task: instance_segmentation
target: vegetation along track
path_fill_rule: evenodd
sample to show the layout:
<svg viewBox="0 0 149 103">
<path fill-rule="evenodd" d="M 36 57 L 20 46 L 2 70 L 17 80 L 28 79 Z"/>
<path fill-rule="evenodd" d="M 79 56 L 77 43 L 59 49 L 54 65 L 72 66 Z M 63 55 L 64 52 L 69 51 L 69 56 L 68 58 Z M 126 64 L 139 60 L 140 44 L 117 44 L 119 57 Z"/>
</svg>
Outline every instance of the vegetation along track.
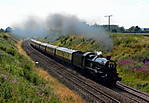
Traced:
<svg viewBox="0 0 149 103">
<path fill-rule="evenodd" d="M 137 99 L 130 98 L 127 96 L 125 96 L 120 93 L 116 91 L 114 91 L 103 86 L 83 77 L 77 73 L 58 63 L 52 59 L 49 58 L 44 55 L 30 46 L 29 41 L 26 41 L 23 43 L 23 47 L 26 51 L 34 60 L 39 62 L 39 66 L 40 65 L 46 69 L 50 74 L 57 78 L 65 84 L 70 88 L 74 90 L 84 98 L 87 102 L 91 103 L 102 103 L 100 102 L 115 103 L 119 102 L 126 103 L 141 103 L 143 102 Z"/>
</svg>

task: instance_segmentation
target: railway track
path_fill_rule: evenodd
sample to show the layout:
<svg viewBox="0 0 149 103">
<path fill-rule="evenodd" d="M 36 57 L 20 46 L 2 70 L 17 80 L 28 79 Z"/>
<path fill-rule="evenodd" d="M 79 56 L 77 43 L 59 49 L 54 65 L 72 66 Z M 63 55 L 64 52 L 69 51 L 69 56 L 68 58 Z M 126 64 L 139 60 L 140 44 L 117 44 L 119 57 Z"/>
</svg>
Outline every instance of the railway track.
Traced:
<svg viewBox="0 0 149 103">
<path fill-rule="evenodd" d="M 113 98 L 109 96 L 108 98 L 106 94 L 101 91 L 94 90 L 94 89 L 90 87 L 87 83 L 83 82 L 81 79 L 76 77 L 76 74 L 73 75 L 69 73 L 71 71 L 67 72 L 67 69 L 63 67 L 59 64 L 52 63 L 55 61 L 49 59 L 49 58 L 45 56 L 39 52 L 35 50 L 30 46 L 29 45 L 30 44 L 25 43 L 27 44 L 25 44 L 24 47 L 28 54 L 32 57 L 33 57 L 33 59 L 37 61 L 38 59 L 38 63 L 39 61 L 40 65 L 44 65 L 48 70 L 51 73 L 70 88 L 77 91 L 88 103 L 107 103 L 105 102 L 110 103 L 119 103 L 119 101 L 114 98 Z M 27 45 L 29 46 L 25 46 L 26 45 Z"/>
<path fill-rule="evenodd" d="M 139 100 L 140 102 L 141 103 L 149 103 L 149 94 L 142 92 L 133 88 L 119 82 L 117 82 L 117 84 L 116 89 L 120 91 L 119 92 L 123 95 L 126 96 L 135 100 Z"/>
<path fill-rule="evenodd" d="M 23 43 L 23 47 L 28 54 L 29 55 L 34 59 L 32 60 L 38 61 L 40 66 L 44 67 L 50 74 L 57 78 L 66 85 L 70 88 L 74 90 L 79 94 L 89 103 L 125 103 L 140 103 L 144 102 L 148 103 L 146 102 L 148 101 L 142 100 L 141 96 L 132 95 L 135 96 L 132 98 L 128 96 L 123 96 L 125 95 L 121 93 L 116 90 L 111 89 L 107 88 L 88 79 L 80 75 L 74 71 L 71 70 L 66 67 L 65 67 L 61 64 L 57 63 L 55 60 L 51 59 L 48 57 L 44 55 L 40 52 L 36 50 L 32 47 L 30 45 L 28 41 L 26 41 Z M 128 90 L 127 93 L 130 94 L 128 89 L 124 89 L 125 86 L 118 84 L 121 89 L 123 88 L 124 91 L 127 92 L 124 90 Z M 134 99 L 134 97 L 140 98 L 138 99 Z"/>
</svg>

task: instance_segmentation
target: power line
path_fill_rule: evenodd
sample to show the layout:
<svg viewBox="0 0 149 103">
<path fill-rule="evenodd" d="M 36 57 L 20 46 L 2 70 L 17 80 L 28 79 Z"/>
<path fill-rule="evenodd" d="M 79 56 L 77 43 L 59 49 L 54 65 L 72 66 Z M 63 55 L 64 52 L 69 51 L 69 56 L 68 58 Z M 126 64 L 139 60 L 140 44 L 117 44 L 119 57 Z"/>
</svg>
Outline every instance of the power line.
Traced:
<svg viewBox="0 0 149 103">
<path fill-rule="evenodd" d="M 113 16 L 111 15 L 107 15 L 103 17 L 108 17 L 108 19 L 109 31 L 110 33 L 110 18 Z"/>
</svg>

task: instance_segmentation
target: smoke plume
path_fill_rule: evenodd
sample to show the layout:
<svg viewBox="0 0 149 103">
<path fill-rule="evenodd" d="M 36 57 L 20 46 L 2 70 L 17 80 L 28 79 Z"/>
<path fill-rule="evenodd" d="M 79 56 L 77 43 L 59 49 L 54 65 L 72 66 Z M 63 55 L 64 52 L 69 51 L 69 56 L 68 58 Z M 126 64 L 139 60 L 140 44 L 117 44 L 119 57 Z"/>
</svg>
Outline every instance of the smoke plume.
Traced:
<svg viewBox="0 0 149 103">
<path fill-rule="evenodd" d="M 16 35 L 20 37 L 26 37 L 35 38 L 48 36 L 49 37 L 53 40 L 63 35 L 69 35 L 74 34 L 78 35 L 82 34 L 86 36 L 88 38 L 94 39 L 95 40 L 99 40 L 104 46 L 106 50 L 111 50 L 113 46 L 111 38 L 110 38 L 108 33 L 106 33 L 104 29 L 102 27 L 98 27 L 90 26 L 85 22 L 84 21 L 79 19 L 75 16 L 70 15 L 52 14 L 54 15 L 50 15 L 44 20 L 40 19 L 36 17 L 30 17 L 24 22 L 20 24 L 17 24 L 13 26 L 13 30 L 12 32 Z"/>
<path fill-rule="evenodd" d="M 21 23 L 15 24 L 11 27 L 13 27 L 12 33 L 19 37 L 29 38 L 33 37 L 32 38 L 44 37 L 43 36 L 47 35 L 48 32 L 46 28 L 45 21 L 41 19 L 36 17 L 31 16 L 29 17 L 25 20 L 25 21 Z"/>
</svg>

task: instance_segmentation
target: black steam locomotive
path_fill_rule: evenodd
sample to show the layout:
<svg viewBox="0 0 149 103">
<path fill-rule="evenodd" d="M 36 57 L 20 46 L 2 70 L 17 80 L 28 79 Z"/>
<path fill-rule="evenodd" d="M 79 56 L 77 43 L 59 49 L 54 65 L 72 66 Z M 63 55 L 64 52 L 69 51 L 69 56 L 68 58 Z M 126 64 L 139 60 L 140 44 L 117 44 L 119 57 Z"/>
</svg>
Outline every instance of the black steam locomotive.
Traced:
<svg viewBox="0 0 149 103">
<path fill-rule="evenodd" d="M 35 48 L 45 53 L 57 58 L 62 61 L 72 64 L 72 65 L 77 67 L 81 69 L 81 70 L 86 72 L 90 74 L 93 79 L 94 77 L 96 81 L 97 80 L 101 83 L 107 85 L 115 85 L 116 83 L 116 81 L 120 81 L 121 79 L 118 75 L 116 68 L 116 63 L 114 61 L 110 60 L 110 57 L 104 58 L 103 59 L 102 55 L 98 55 L 97 53 L 89 52 L 82 52 L 77 50 L 67 49 L 69 48 L 60 47 L 52 45 L 45 43 L 40 42 L 33 39 L 31 39 L 30 42 L 31 45 Z"/>
</svg>

